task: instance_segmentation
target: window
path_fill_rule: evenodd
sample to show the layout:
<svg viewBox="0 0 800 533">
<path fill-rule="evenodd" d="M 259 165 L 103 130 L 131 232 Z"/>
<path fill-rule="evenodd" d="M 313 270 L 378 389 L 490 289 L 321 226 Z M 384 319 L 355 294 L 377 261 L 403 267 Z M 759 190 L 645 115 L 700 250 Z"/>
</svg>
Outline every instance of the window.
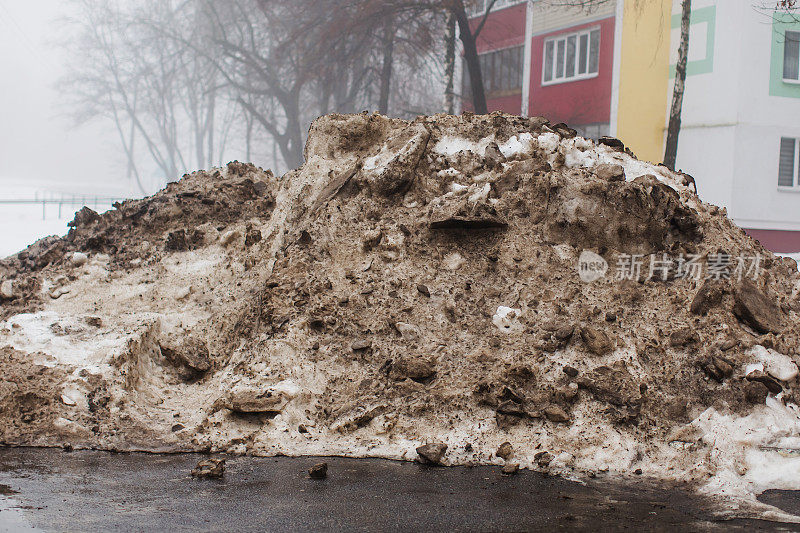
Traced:
<svg viewBox="0 0 800 533">
<path fill-rule="evenodd" d="M 787 187 L 800 188 L 800 157 L 798 157 L 798 148 L 800 148 L 800 139 L 782 137 L 780 141 L 778 184 L 779 187 Z"/>
<path fill-rule="evenodd" d="M 800 31 L 785 31 L 784 49 L 783 76 L 784 81 L 800 81 Z"/>
<path fill-rule="evenodd" d="M 487 97 L 496 97 L 519 93 L 522 87 L 523 59 L 523 46 L 501 50 L 490 52 L 479 55 L 479 61 Z M 471 98 L 471 89 L 469 77 L 469 70 L 466 62 L 464 62 L 462 95 L 467 98 Z"/>
<path fill-rule="evenodd" d="M 546 40 L 544 44 L 542 85 L 595 77 L 599 69 L 599 57 L 600 31 L 598 28 L 561 36 Z"/>
</svg>

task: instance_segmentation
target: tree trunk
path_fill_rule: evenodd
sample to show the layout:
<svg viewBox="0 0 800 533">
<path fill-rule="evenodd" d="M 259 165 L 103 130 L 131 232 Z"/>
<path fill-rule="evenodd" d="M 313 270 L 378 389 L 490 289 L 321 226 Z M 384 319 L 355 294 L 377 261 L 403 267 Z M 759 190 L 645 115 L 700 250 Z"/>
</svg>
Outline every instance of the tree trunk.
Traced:
<svg viewBox="0 0 800 533">
<path fill-rule="evenodd" d="M 386 116 L 388 113 L 393 65 L 394 33 L 393 14 L 390 12 L 386 14 L 384 22 L 383 49 L 383 60 L 381 76 L 379 103 L 379 113 Z"/>
<path fill-rule="evenodd" d="M 448 114 L 453 114 L 455 110 L 454 97 L 455 55 L 456 50 L 455 33 L 455 17 L 451 14 L 447 16 L 446 41 L 445 68 L 446 87 L 445 92 L 445 109 Z"/>
<path fill-rule="evenodd" d="M 683 0 L 682 4 L 681 27 L 681 34 L 672 101 L 670 112 L 664 159 L 664 165 L 673 170 L 675 169 L 679 135 L 680 135 L 682 107 L 688 59 L 689 41 L 689 32 L 691 13 L 691 0 Z"/>
<path fill-rule="evenodd" d="M 463 0 L 454 0 L 452 4 L 452 8 L 458 24 L 460 35 L 460 39 L 464 46 L 464 56 L 468 67 L 474 112 L 478 114 L 487 114 L 487 107 L 482 76 L 477 49 L 475 36 L 473 35 L 469 25 L 469 21 L 464 7 Z"/>
</svg>

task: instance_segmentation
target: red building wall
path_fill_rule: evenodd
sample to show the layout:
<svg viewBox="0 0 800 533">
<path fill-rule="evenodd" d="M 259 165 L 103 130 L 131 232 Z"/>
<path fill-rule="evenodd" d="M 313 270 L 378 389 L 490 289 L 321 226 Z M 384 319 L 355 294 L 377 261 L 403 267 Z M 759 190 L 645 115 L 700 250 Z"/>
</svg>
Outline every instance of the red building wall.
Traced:
<svg viewBox="0 0 800 533">
<path fill-rule="evenodd" d="M 527 3 L 522 3 L 491 12 L 476 42 L 479 54 L 485 52 L 523 45 L 525 40 L 525 32 Z M 492 98 L 487 98 L 487 105 L 489 112 L 500 110 L 514 114 L 521 114 L 522 97 L 521 93 Z M 481 22 L 482 17 L 478 17 L 469 21 L 473 32 Z M 469 111 L 473 109 L 472 102 L 465 100 L 462 105 L 464 111 Z"/>
<path fill-rule="evenodd" d="M 614 16 L 603 20 L 559 30 L 549 33 L 535 36 L 532 41 L 531 92 L 529 102 L 529 116 L 545 116 L 554 123 L 564 122 L 570 125 L 582 125 L 594 123 L 610 123 L 614 42 Z M 601 29 L 598 77 L 543 86 L 542 82 L 543 56 L 544 43 L 547 38 L 597 26 Z"/>
<path fill-rule="evenodd" d="M 479 53 L 523 44 L 525 39 L 526 12 L 527 2 L 491 12 L 478 38 L 477 45 Z M 478 17 L 469 22 L 473 32 L 481 22 L 482 17 Z"/>
<path fill-rule="evenodd" d="M 763 246 L 771 251 L 778 253 L 795 253 L 800 252 L 800 231 L 776 230 L 770 230 L 748 229 L 745 228 L 745 232 L 752 237 L 760 242 Z"/>
</svg>

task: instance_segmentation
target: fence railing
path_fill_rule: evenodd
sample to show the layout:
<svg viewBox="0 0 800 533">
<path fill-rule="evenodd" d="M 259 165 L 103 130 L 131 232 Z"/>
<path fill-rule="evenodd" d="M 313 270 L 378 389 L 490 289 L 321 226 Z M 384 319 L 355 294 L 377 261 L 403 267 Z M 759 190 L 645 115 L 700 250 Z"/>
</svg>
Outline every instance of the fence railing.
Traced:
<svg viewBox="0 0 800 533">
<path fill-rule="evenodd" d="M 116 202 L 122 202 L 126 198 L 87 195 L 85 196 L 66 196 L 58 198 L 22 198 L 0 199 L 0 205 L 41 205 L 42 209 L 42 216 L 43 220 L 46 218 L 48 205 L 58 205 L 58 219 L 62 218 L 63 207 L 87 206 L 96 210 L 99 206 L 110 207 Z M 75 211 L 70 210 L 70 215 Z"/>
</svg>

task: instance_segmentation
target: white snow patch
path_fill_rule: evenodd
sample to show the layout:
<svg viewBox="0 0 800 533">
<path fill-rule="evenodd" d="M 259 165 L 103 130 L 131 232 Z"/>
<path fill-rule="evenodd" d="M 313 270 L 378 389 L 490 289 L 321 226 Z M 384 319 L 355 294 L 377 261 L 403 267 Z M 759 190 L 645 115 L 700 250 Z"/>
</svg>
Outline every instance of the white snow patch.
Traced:
<svg viewBox="0 0 800 533">
<path fill-rule="evenodd" d="M 491 191 L 491 185 L 487 182 L 483 187 L 477 190 L 469 196 L 468 200 L 473 203 L 477 203 L 481 201 L 485 201 L 488 197 Z"/>
<path fill-rule="evenodd" d="M 457 252 L 453 252 L 444 257 L 443 264 L 448 270 L 455 271 L 461 268 L 464 263 L 464 259 L 462 255 Z"/>
<path fill-rule="evenodd" d="M 496 311 L 492 319 L 493 322 L 502 332 L 509 333 L 521 331 L 523 327 L 519 320 L 522 313 L 521 309 L 512 308 L 504 306 L 499 306 Z"/>
<path fill-rule="evenodd" d="M 560 137 L 558 134 L 550 132 L 546 132 L 539 135 L 536 140 L 539 148 L 547 152 L 551 153 L 555 153 L 559 147 L 560 141 Z"/>
<path fill-rule="evenodd" d="M 123 328 L 116 327 L 99 332 L 95 329 L 87 326 L 79 317 L 63 315 L 53 311 L 42 311 L 35 313 L 27 313 L 15 315 L 0 325 L 0 331 L 4 334 L 6 343 L 16 350 L 32 355 L 41 352 L 51 356 L 42 360 L 41 364 L 52 367 L 60 364 L 76 366 L 100 372 L 102 366 L 128 348 L 130 340 L 141 338 L 141 330 L 137 336 L 135 331 L 130 334 L 123 333 Z M 145 321 L 152 324 L 157 319 L 157 315 L 151 314 Z M 145 318 L 143 313 L 140 318 Z"/>
<path fill-rule="evenodd" d="M 753 358 L 762 365 L 762 370 L 766 371 L 771 376 L 781 381 L 792 381 L 798 374 L 798 367 L 790 357 L 779 353 L 771 349 L 768 349 L 760 345 L 756 345 L 747 352 L 747 355 Z"/>
<path fill-rule="evenodd" d="M 704 488 L 706 492 L 719 495 L 736 495 L 744 492 L 756 495 L 769 488 L 797 490 L 800 486 L 800 422 L 797 405 L 784 405 L 781 398 L 770 395 L 766 405 L 758 407 L 747 417 L 724 415 L 710 407 L 690 424 L 703 430 L 702 442 L 709 447 L 708 457 L 716 468 Z"/>
<path fill-rule="evenodd" d="M 471 152 L 482 155 L 487 145 L 492 142 L 492 138 L 483 139 L 479 142 L 475 142 L 465 138 L 456 136 L 445 135 L 438 141 L 434 147 L 434 152 L 446 156 L 452 156 L 462 151 Z"/>
<path fill-rule="evenodd" d="M 512 136 L 505 142 L 498 145 L 500 152 L 508 159 L 518 156 L 519 154 L 530 153 L 532 148 L 533 138 L 532 134 L 528 132 L 524 132 L 517 136 Z"/>
</svg>

